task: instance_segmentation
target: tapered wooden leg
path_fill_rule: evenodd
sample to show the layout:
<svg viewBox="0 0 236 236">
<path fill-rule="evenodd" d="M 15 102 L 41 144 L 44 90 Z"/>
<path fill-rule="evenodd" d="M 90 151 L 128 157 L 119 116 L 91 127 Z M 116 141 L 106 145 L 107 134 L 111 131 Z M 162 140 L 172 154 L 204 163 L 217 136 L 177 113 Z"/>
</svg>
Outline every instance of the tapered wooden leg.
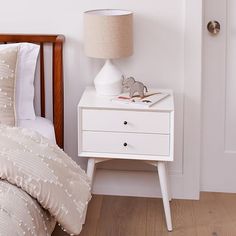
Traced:
<svg viewBox="0 0 236 236">
<path fill-rule="evenodd" d="M 172 195 L 170 183 L 170 176 L 168 174 L 168 167 L 169 166 L 165 165 L 166 169 L 166 172 L 167 186 L 168 193 L 169 201 L 173 200 L 172 199 Z"/>
<path fill-rule="evenodd" d="M 168 231 L 172 231 L 172 224 L 170 208 L 168 192 L 167 179 L 166 171 L 165 162 L 158 162 L 157 166 L 158 170 L 158 172 L 160 184 L 162 196 L 164 209 L 166 221 Z"/>
<path fill-rule="evenodd" d="M 87 175 L 90 177 L 91 181 L 91 185 L 92 185 L 94 173 L 95 163 L 95 159 L 94 158 L 90 158 L 88 159 L 87 170 Z"/>
<path fill-rule="evenodd" d="M 91 190 L 92 188 L 93 180 L 95 165 L 96 163 L 94 158 L 90 158 L 88 159 L 87 170 L 87 174 L 89 177 L 91 181 Z M 82 219 L 83 224 L 85 224 L 87 210 L 87 206 L 86 205 Z"/>
</svg>

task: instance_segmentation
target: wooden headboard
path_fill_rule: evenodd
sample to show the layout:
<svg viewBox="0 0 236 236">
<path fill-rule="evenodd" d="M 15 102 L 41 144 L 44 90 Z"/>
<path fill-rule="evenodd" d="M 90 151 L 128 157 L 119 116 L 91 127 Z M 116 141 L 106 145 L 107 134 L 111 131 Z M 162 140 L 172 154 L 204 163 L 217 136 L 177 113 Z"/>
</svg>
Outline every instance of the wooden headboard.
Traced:
<svg viewBox="0 0 236 236">
<path fill-rule="evenodd" d="M 64 100 L 63 77 L 63 49 L 64 35 L 44 35 L 12 34 L 0 34 L 0 43 L 15 43 L 26 42 L 38 44 L 40 45 L 40 86 L 41 102 L 40 100 L 41 108 L 41 116 L 45 118 L 45 84 L 44 61 L 44 44 L 48 43 L 52 44 L 52 49 L 53 47 L 52 54 L 52 83 L 53 119 L 57 144 L 63 149 L 64 143 Z"/>
</svg>

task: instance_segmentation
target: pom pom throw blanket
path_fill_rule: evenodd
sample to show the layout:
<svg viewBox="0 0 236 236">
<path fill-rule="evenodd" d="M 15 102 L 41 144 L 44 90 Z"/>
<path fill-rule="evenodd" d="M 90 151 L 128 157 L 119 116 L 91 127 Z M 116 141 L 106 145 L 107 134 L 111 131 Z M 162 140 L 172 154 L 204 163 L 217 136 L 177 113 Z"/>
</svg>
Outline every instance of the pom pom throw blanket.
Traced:
<svg viewBox="0 0 236 236">
<path fill-rule="evenodd" d="M 57 146 L 51 143 L 45 138 L 33 131 L 19 128 L 0 125 L 0 223 L 0 235 L 50 235 L 55 225 L 56 220 L 64 230 L 71 234 L 79 234 L 82 227 L 84 212 L 91 197 L 90 190 L 90 182 L 85 172 L 69 157 Z"/>
</svg>

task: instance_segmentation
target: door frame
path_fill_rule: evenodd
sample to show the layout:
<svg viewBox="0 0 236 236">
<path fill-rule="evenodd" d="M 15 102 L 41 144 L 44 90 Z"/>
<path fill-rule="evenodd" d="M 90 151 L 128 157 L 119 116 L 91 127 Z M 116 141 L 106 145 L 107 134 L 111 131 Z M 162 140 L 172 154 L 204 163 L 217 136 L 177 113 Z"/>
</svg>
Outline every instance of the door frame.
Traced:
<svg viewBox="0 0 236 236">
<path fill-rule="evenodd" d="M 185 21 L 185 60 L 184 91 L 184 142 L 183 153 L 184 157 L 183 168 L 183 172 L 182 191 L 184 198 L 195 199 L 199 199 L 200 187 L 200 170 L 201 148 L 201 130 L 202 90 L 202 40 L 203 4 L 202 0 L 197 1 L 195 0 L 185 0 L 185 14 L 186 12 Z"/>
</svg>

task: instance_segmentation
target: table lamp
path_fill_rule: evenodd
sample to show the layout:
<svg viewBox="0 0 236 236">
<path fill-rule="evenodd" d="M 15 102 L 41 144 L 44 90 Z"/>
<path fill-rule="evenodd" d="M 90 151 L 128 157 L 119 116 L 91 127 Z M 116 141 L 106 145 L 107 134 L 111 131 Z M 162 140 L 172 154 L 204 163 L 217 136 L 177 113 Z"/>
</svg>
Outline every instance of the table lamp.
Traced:
<svg viewBox="0 0 236 236">
<path fill-rule="evenodd" d="M 107 9 L 96 10 L 86 11 L 84 14 L 85 54 L 90 57 L 97 58 L 106 59 L 104 66 L 94 79 L 94 82 L 97 94 L 111 96 L 120 94 L 122 90 L 122 85 L 123 73 L 112 63 L 112 59 L 124 58 L 132 55 L 133 51 L 133 13 L 129 11 L 125 10 Z"/>
</svg>

